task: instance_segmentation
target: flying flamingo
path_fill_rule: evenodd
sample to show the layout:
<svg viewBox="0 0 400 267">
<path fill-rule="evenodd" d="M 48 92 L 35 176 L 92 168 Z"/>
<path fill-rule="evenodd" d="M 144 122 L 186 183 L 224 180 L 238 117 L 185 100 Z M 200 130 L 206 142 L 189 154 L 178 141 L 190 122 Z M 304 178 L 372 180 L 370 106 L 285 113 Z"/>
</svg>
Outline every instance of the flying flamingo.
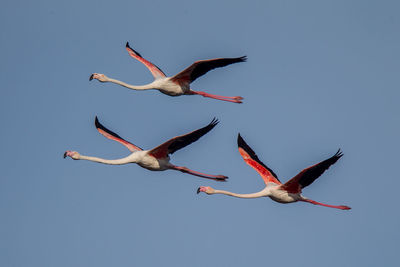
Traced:
<svg viewBox="0 0 400 267">
<path fill-rule="evenodd" d="M 263 163 L 259 159 L 255 153 L 247 144 L 239 134 L 238 137 L 238 145 L 239 151 L 245 162 L 256 170 L 262 177 L 266 185 L 264 189 L 258 192 L 249 194 L 238 194 L 227 191 L 214 189 L 210 187 L 202 186 L 198 188 L 197 193 L 204 192 L 210 195 L 213 194 L 223 194 L 240 198 L 249 198 L 270 197 L 271 199 L 280 203 L 290 203 L 300 201 L 306 202 L 317 205 L 345 210 L 352 209 L 347 206 L 339 206 L 324 204 L 307 198 L 301 195 L 302 189 L 312 183 L 321 175 L 343 155 L 339 149 L 336 154 L 328 159 L 305 169 L 284 184 L 281 183 L 274 172 Z"/>
<path fill-rule="evenodd" d="M 100 133 L 107 138 L 118 142 L 127 147 L 132 153 L 132 154 L 124 158 L 111 160 L 104 159 L 96 157 L 82 155 L 75 151 L 66 151 L 64 154 L 64 159 L 68 156 L 75 160 L 87 160 L 105 164 L 118 165 L 132 163 L 136 163 L 140 166 L 149 170 L 156 171 L 162 171 L 170 169 L 179 171 L 200 177 L 220 181 L 224 181 L 229 177 L 221 175 L 210 175 L 191 170 L 185 167 L 177 166 L 174 165 L 169 162 L 169 154 L 172 154 L 178 150 L 181 149 L 194 142 L 207 133 L 217 125 L 219 121 L 215 118 L 206 126 L 187 134 L 175 137 L 150 150 L 144 150 L 133 144 L 125 140 L 117 134 L 104 127 L 98 120 L 96 115 L 95 122 L 95 126 Z"/>
<path fill-rule="evenodd" d="M 188 95 L 199 95 L 220 100 L 237 103 L 241 103 L 242 97 L 238 96 L 231 97 L 214 95 L 200 91 L 194 91 L 190 89 L 190 84 L 198 78 L 213 69 L 226 66 L 235 63 L 246 61 L 246 56 L 235 58 L 220 58 L 197 61 L 187 68 L 174 76 L 170 77 L 167 77 L 162 70 L 152 63 L 143 58 L 140 54 L 131 48 L 128 42 L 126 44 L 126 48 L 130 56 L 136 59 L 145 65 L 151 72 L 155 79 L 154 81 L 146 85 L 137 86 L 128 84 L 118 80 L 110 78 L 103 74 L 93 73 L 88 80 L 96 79 L 102 82 L 110 82 L 115 83 L 133 90 L 144 90 L 155 89 L 167 95 L 173 96 Z"/>
</svg>

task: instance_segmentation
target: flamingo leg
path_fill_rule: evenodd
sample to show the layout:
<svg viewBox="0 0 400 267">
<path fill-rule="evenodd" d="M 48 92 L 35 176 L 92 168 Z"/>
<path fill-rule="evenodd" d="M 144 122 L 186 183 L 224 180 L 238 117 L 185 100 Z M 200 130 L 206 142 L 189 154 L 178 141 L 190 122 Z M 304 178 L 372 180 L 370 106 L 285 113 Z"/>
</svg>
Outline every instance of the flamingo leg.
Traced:
<svg viewBox="0 0 400 267">
<path fill-rule="evenodd" d="M 202 95 L 200 96 L 207 97 L 219 100 L 231 102 L 236 103 L 241 103 L 243 102 L 239 100 L 242 100 L 243 98 L 244 97 L 237 96 L 231 97 L 227 96 L 223 96 L 215 95 L 200 91 L 196 91 L 190 90 L 191 94 Z"/>
<path fill-rule="evenodd" d="M 169 168 L 176 170 L 196 176 L 217 181 L 224 181 L 228 178 L 227 176 L 219 175 L 212 175 L 203 173 L 188 169 L 189 168 L 178 166 L 173 166 Z"/>
<path fill-rule="evenodd" d="M 345 210 L 350 210 L 351 208 L 347 206 L 342 205 L 338 206 L 334 205 L 330 205 L 318 202 L 313 200 L 307 199 L 303 200 L 300 201 L 302 201 L 310 203 L 315 205 L 319 205 L 327 207 L 340 209 Z"/>
</svg>

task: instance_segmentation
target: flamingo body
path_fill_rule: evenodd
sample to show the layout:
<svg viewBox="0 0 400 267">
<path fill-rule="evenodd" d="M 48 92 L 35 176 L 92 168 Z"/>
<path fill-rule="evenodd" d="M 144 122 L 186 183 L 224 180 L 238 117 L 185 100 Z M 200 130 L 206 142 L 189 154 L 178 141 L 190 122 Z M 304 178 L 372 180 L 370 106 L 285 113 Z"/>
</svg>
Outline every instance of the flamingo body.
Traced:
<svg viewBox="0 0 400 267">
<path fill-rule="evenodd" d="M 138 165 L 149 170 L 156 171 L 163 171 L 169 169 L 173 166 L 169 161 L 170 161 L 170 157 L 169 156 L 161 158 L 157 158 L 149 154 L 150 150 L 146 150 L 141 154 L 138 161 L 137 162 Z M 137 152 L 135 153 L 139 153 L 141 152 Z"/>
<path fill-rule="evenodd" d="M 295 202 L 307 199 L 300 194 L 294 194 L 289 192 L 285 190 L 280 189 L 279 186 L 276 186 L 276 188 L 270 188 L 270 189 L 267 195 L 269 197 L 273 200 L 277 202 L 285 204 Z"/>
<path fill-rule="evenodd" d="M 190 85 L 187 83 L 183 83 L 179 84 L 179 83 L 173 81 L 172 78 L 168 77 L 169 78 L 162 78 L 158 79 L 151 83 L 155 87 L 153 88 L 158 90 L 164 94 L 171 96 L 178 96 L 186 94 L 189 94 L 190 90 Z"/>
<path fill-rule="evenodd" d="M 101 82 L 111 82 L 133 90 L 158 90 L 162 93 L 170 96 L 191 95 L 199 95 L 224 101 L 236 103 L 241 103 L 242 97 L 238 96 L 233 97 L 214 95 L 200 91 L 195 91 L 190 89 L 190 84 L 199 77 L 205 74 L 209 71 L 213 69 L 226 66 L 232 64 L 246 61 L 246 57 L 232 58 L 220 58 L 205 60 L 201 60 L 197 61 L 187 68 L 179 73 L 171 77 L 167 77 L 157 66 L 143 58 L 139 53 L 131 48 L 127 42 L 126 49 L 130 56 L 136 59 L 145 65 L 151 72 L 155 80 L 147 85 L 131 85 L 121 81 L 108 77 L 104 74 L 94 73 L 90 76 L 89 80 L 97 79 Z"/>
<path fill-rule="evenodd" d="M 82 155 L 75 151 L 67 150 L 64 154 L 64 158 L 68 156 L 75 160 L 87 160 L 105 164 L 115 165 L 119 165 L 131 163 L 135 163 L 142 167 L 152 171 L 162 171 L 170 169 L 179 171 L 200 177 L 220 181 L 225 181 L 228 177 L 221 175 L 211 175 L 191 170 L 185 167 L 177 166 L 171 164 L 169 154 L 173 154 L 176 151 L 194 142 L 207 133 L 218 124 L 218 120 L 213 119 L 211 123 L 204 127 L 187 134 L 175 137 L 150 150 L 144 150 L 133 144 L 125 140 L 117 134 L 108 129 L 101 124 L 96 117 L 95 122 L 95 126 L 100 133 L 107 138 L 118 142 L 127 147 L 132 153 L 126 157 L 119 159 L 109 160 L 96 157 Z"/>
<path fill-rule="evenodd" d="M 149 154 L 150 150 L 142 150 L 144 151 L 140 151 L 134 152 L 126 158 L 126 163 L 135 163 L 144 168 L 153 171 L 163 171 L 168 169 L 171 167 L 170 160 L 169 156 L 161 158 L 157 158 Z"/>
<path fill-rule="evenodd" d="M 238 139 L 239 152 L 247 164 L 254 168 L 262 177 L 266 185 L 264 189 L 258 192 L 249 194 L 239 194 L 223 190 L 217 190 L 210 187 L 202 186 L 198 188 L 197 193 L 203 192 L 210 195 L 213 194 L 223 194 L 240 198 L 251 198 L 268 197 L 277 202 L 282 203 L 291 203 L 299 201 L 307 202 L 312 204 L 345 210 L 349 210 L 350 207 L 342 205 L 338 206 L 325 204 L 308 199 L 301 194 L 303 188 L 309 185 L 314 181 L 343 155 L 339 150 L 335 155 L 328 159 L 303 170 L 297 175 L 284 184 L 281 183 L 274 172 L 263 163 L 260 160 L 253 150 L 251 149 L 239 134 Z"/>
</svg>

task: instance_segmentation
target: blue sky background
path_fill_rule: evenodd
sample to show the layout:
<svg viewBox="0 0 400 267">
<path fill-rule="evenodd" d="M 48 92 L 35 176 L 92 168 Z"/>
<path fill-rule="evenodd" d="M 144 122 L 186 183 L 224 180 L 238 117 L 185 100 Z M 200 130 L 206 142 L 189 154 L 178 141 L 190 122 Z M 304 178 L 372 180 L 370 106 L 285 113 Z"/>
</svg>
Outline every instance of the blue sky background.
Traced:
<svg viewBox="0 0 400 267">
<path fill-rule="evenodd" d="M 398 193 L 400 182 L 398 173 L 399 139 L 400 4 L 396 1 L 58 1 L 17 1 L 5 0 L 0 11 L 1 140 L 0 217 L 0 266 L 278 266 L 397 266 L 400 223 Z M 198 186 L 205 185 L 241 193 L 255 192 L 263 188 L 263 181 L 255 171 L 245 164 L 237 151 L 236 140 L 238 131 L 261 158 L 284 182 L 304 168 L 327 158 L 341 148 L 345 155 L 318 180 L 304 191 L 304 196 L 330 204 L 345 204 L 354 208 L 349 212 L 300 203 L 284 205 L 266 199 L 244 200 L 218 195 L 194 194 Z M 126 148 L 101 136 L 93 126 L 96 114 L 104 125 L 141 147 L 152 148 L 170 138 L 204 126 L 215 116 L 222 121 L 216 128 L 197 142 L 173 155 L 171 162 L 204 172 L 229 175 L 229 183 L 219 183 L 172 171 L 151 172 L 134 165 L 112 166 L 61 158 L 67 148 L 98 157 L 116 158 L 128 155 Z M 135 92 L 116 85 L 87 80 L 94 71 L 133 84 L 144 84 L 153 80 L 145 66 L 128 56 L 124 47 L 126 40 L 146 58 L 156 64 L 168 75 L 176 74 L 196 60 L 218 57 L 248 56 L 248 62 L 212 71 L 192 84 L 193 89 L 226 96 L 240 95 L 246 99 L 241 105 L 193 96 L 169 97 L 155 91 Z"/>
</svg>

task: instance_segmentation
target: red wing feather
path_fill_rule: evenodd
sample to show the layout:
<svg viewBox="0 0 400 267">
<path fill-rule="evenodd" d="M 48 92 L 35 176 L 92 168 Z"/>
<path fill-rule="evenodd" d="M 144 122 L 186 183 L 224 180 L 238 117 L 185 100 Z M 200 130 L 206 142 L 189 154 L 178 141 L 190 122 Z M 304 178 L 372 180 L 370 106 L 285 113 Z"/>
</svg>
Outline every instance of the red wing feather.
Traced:
<svg viewBox="0 0 400 267">
<path fill-rule="evenodd" d="M 118 142 L 122 144 L 128 148 L 131 152 L 139 151 L 142 150 L 142 149 L 129 142 L 125 140 L 117 134 L 109 130 L 102 125 L 98 120 L 97 116 L 96 115 L 95 121 L 95 125 L 97 129 L 101 134 L 107 138 Z"/>
<path fill-rule="evenodd" d="M 283 183 L 282 188 L 290 193 L 297 193 L 301 192 L 301 189 L 309 185 L 315 181 L 319 177 L 332 165 L 338 161 L 343 155 L 339 148 L 336 154 L 328 159 L 307 168 L 301 171 L 301 172 L 284 184 Z"/>
<path fill-rule="evenodd" d="M 207 133 L 216 126 L 220 122 L 214 118 L 207 126 L 191 132 L 187 134 L 175 137 L 167 141 L 153 149 L 148 152 L 156 158 L 162 158 L 167 157 L 168 154 L 171 154 L 180 149 L 196 141 L 201 137 Z"/>
<path fill-rule="evenodd" d="M 197 61 L 187 68 L 179 73 L 172 77 L 172 80 L 178 82 L 187 82 L 191 83 L 199 77 L 205 74 L 209 71 L 213 69 L 226 66 L 232 64 L 246 61 L 246 56 L 236 58 L 221 58 Z"/>
<path fill-rule="evenodd" d="M 154 77 L 156 79 L 166 77 L 162 70 L 152 63 L 143 58 L 139 53 L 134 50 L 129 46 L 129 42 L 127 42 L 126 45 L 126 49 L 131 57 L 135 58 L 136 59 L 145 65 L 150 71 Z"/>
<path fill-rule="evenodd" d="M 256 170 L 262 177 L 266 185 L 271 182 L 277 184 L 277 185 L 281 185 L 281 183 L 277 177 L 277 175 L 260 160 L 256 154 L 244 140 L 239 133 L 238 138 L 238 144 L 239 152 L 243 158 L 245 162 Z"/>
</svg>

